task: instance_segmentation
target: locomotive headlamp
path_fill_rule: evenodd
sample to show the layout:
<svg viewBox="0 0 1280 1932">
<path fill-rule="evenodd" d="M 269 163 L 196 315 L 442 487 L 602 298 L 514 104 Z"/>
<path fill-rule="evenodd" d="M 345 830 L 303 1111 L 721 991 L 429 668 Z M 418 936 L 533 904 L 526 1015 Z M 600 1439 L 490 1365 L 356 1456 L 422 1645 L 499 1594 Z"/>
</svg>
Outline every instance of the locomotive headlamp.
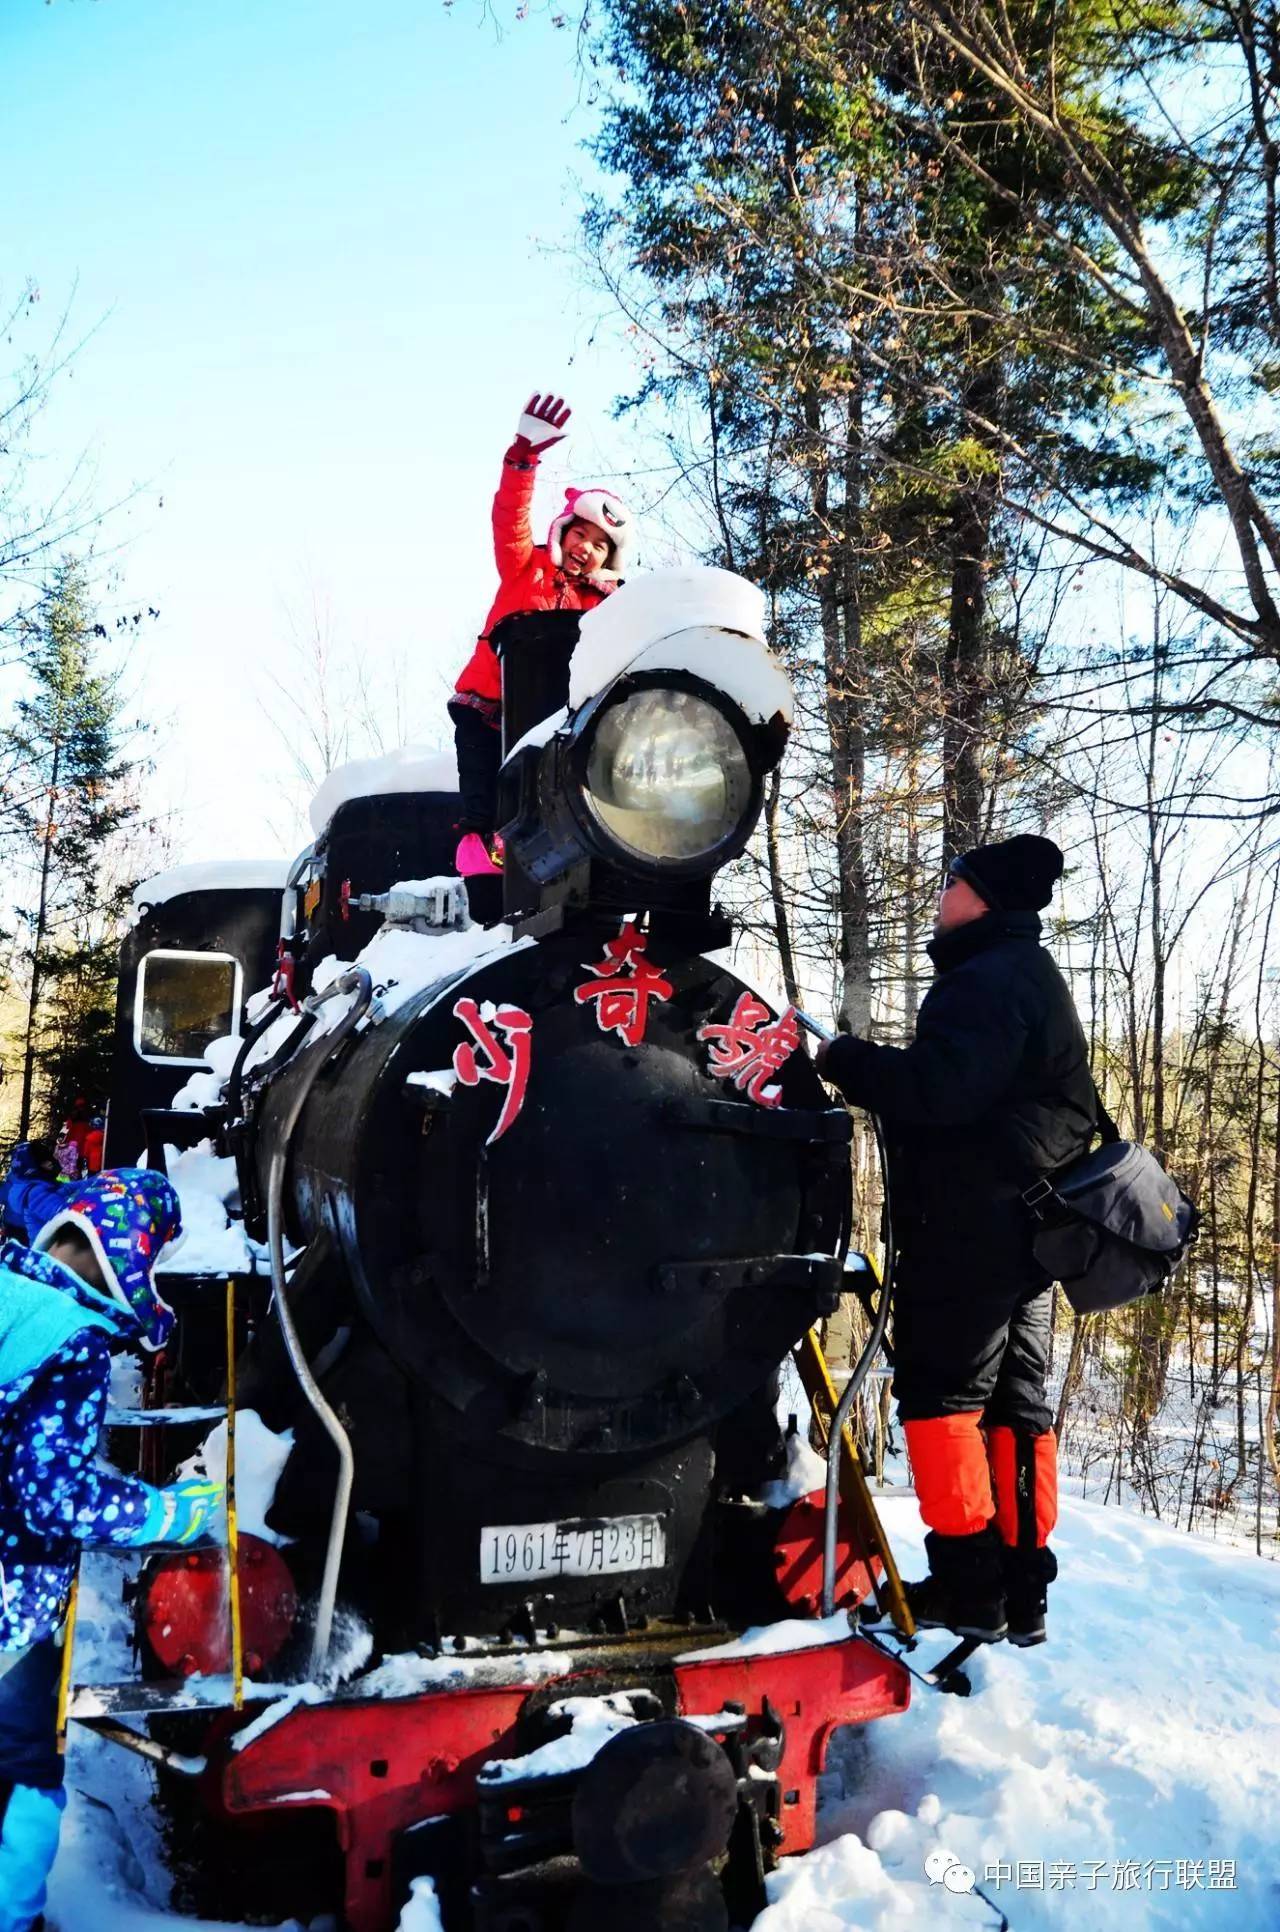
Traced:
<svg viewBox="0 0 1280 1932">
<path fill-rule="evenodd" d="M 581 855 L 644 882 L 706 879 L 744 848 L 760 812 L 764 768 L 757 732 L 733 700 L 698 677 L 673 668 L 622 676 L 576 713 L 548 747 L 539 779 L 543 806 L 549 817 L 557 817 L 556 792 Z"/>
<path fill-rule="evenodd" d="M 766 644 L 764 600 L 758 589 L 730 572 L 702 567 L 646 573 L 581 618 L 569 613 L 512 614 L 494 629 L 493 640 L 503 662 L 504 759 L 497 814 L 506 849 L 502 903 L 519 930 L 545 933 L 572 915 L 620 907 L 709 922 L 712 876 L 744 850 L 760 814 L 765 776 L 782 755 L 794 706 L 789 680 Z"/>
<path fill-rule="evenodd" d="M 631 692 L 602 712 L 590 737 L 583 788 L 585 803 L 608 838 L 629 856 L 653 863 L 696 860 L 719 850 L 752 811 L 755 789 L 747 746 L 724 711 L 702 694 L 660 686 Z"/>
</svg>

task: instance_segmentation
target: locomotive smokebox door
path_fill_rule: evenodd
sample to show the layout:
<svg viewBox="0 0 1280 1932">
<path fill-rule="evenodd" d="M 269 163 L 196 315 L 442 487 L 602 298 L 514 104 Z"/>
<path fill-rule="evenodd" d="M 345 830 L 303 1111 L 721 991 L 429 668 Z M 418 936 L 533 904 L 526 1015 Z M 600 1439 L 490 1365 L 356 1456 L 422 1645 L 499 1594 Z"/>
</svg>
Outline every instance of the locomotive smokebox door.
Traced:
<svg viewBox="0 0 1280 1932">
<path fill-rule="evenodd" d="M 697 1583 L 705 1602 L 712 1549 L 703 1531 L 718 1429 L 758 1393 L 798 1335 L 831 1305 L 847 1188 L 849 1125 L 785 1026 L 771 1044 L 740 1025 L 742 1069 L 757 1099 L 722 1071 L 724 1039 L 752 997 L 733 975 L 697 955 L 669 962 L 626 920 L 532 946 L 501 945 L 462 980 L 431 988 L 355 1040 L 313 1090 L 292 1141 L 290 1236 L 301 1243 L 326 1229 L 378 1348 L 366 1361 L 352 1345 L 334 1383 L 352 1420 L 359 1507 L 401 1522 L 409 1507 L 431 1602 L 445 1629 L 500 1629 L 525 1616 L 531 1594 L 543 1619 L 589 1621 L 620 1595 L 668 1615 Z M 407 1497 L 402 1480 L 376 1494 L 379 1447 L 396 1430 L 383 1363 L 405 1376 L 410 1429 L 426 1479 Z M 260 1145 L 290 1106 L 290 1069 L 267 1093 Z"/>
</svg>

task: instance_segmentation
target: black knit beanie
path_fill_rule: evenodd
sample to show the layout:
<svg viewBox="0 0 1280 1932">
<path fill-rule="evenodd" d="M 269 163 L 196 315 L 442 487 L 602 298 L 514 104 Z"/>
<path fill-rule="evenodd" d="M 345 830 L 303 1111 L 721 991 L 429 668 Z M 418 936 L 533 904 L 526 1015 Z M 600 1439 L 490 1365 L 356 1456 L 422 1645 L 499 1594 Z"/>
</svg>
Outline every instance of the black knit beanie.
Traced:
<svg viewBox="0 0 1280 1932">
<path fill-rule="evenodd" d="M 1000 842 L 977 847 L 952 860 L 949 872 L 966 880 L 994 911 L 1038 911 L 1049 905 L 1054 887 L 1064 870 L 1064 855 L 1054 842 L 1041 836 L 1022 834 Z"/>
</svg>

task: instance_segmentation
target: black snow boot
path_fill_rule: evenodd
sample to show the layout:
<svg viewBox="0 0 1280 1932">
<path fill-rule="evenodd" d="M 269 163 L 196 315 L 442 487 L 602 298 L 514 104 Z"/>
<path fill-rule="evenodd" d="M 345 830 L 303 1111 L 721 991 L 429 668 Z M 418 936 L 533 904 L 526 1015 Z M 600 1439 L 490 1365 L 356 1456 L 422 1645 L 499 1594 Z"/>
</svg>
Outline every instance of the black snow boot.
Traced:
<svg viewBox="0 0 1280 1932">
<path fill-rule="evenodd" d="M 1056 1579 L 1058 1568 L 1055 1556 L 1048 1547 L 1021 1550 L 1007 1547 L 1002 1552 L 1009 1642 L 1020 1647 L 1031 1647 L 1046 1641 L 1047 1587 Z"/>
<path fill-rule="evenodd" d="M 993 1527 L 964 1536 L 950 1536 L 929 1530 L 925 1538 L 931 1573 L 920 1582 L 905 1585 L 907 1599 L 917 1624 L 923 1628 L 946 1627 L 960 1636 L 987 1642 L 1000 1641 L 1007 1631 L 1000 1542 Z"/>
</svg>

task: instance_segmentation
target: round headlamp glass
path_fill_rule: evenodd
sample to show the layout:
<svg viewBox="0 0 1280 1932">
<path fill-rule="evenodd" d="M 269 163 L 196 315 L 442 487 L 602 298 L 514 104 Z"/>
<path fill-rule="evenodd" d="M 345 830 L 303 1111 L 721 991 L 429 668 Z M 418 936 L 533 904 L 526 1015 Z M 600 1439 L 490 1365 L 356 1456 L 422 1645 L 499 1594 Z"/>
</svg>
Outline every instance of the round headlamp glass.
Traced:
<svg viewBox="0 0 1280 1932">
<path fill-rule="evenodd" d="M 731 722 L 715 705 L 692 693 L 669 687 L 637 691 L 605 712 L 597 726 L 587 759 L 584 794 L 590 810 L 613 840 L 637 856 L 651 862 L 691 860 L 712 852 L 739 827 L 752 804 L 753 780 L 745 746 Z"/>
</svg>

